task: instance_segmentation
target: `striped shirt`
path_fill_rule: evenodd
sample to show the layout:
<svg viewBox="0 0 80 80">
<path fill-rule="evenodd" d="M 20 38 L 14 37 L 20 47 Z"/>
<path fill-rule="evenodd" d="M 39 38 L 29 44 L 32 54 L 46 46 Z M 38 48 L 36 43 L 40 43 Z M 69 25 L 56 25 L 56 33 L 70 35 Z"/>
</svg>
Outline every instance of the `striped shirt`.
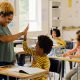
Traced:
<svg viewBox="0 0 80 80">
<path fill-rule="evenodd" d="M 46 56 L 48 55 L 39 56 L 38 53 L 34 52 L 36 51 L 28 47 L 26 41 L 23 41 L 23 48 L 27 55 L 28 54 L 32 54 L 32 55 L 34 59 L 32 63 L 32 67 L 37 67 L 43 69 L 49 70 L 50 66 L 50 62 L 48 57 Z M 47 80 L 46 75 L 42 75 L 45 77 L 40 77 L 32 80 Z"/>
</svg>

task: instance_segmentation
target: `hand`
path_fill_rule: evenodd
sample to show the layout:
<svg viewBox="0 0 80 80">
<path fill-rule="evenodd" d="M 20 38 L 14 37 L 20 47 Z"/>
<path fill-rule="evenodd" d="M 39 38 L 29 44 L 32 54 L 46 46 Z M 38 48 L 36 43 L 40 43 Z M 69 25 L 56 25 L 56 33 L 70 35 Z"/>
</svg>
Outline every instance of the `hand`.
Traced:
<svg viewBox="0 0 80 80">
<path fill-rule="evenodd" d="M 29 23 L 28 25 L 24 31 L 24 41 L 26 41 L 27 34 L 29 27 Z"/>
<path fill-rule="evenodd" d="M 62 54 L 62 57 L 66 57 L 67 56 L 66 52 L 65 54 Z"/>
<path fill-rule="evenodd" d="M 29 23 L 28 25 L 24 31 L 23 30 L 23 35 L 26 36 L 29 28 Z"/>
<path fill-rule="evenodd" d="M 69 56 L 70 60 L 71 59 L 75 57 L 72 55 Z"/>
</svg>

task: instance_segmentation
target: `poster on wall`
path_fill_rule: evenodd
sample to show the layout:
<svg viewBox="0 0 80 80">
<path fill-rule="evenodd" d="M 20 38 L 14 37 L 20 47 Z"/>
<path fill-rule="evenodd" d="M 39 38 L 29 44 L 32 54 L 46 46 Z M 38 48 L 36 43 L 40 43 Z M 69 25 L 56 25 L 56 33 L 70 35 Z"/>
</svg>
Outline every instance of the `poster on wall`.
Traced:
<svg viewBox="0 0 80 80">
<path fill-rule="evenodd" d="M 72 0 L 68 0 L 68 6 L 71 7 L 72 7 Z"/>
<path fill-rule="evenodd" d="M 63 30 L 69 31 L 72 30 L 79 30 L 80 28 L 80 26 L 63 26 L 62 29 Z"/>
</svg>

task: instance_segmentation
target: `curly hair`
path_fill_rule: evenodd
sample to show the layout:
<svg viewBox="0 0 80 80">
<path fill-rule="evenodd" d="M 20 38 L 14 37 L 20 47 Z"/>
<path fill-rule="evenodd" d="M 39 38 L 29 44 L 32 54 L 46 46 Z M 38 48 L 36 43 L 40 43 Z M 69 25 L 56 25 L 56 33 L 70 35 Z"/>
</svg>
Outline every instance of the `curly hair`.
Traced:
<svg viewBox="0 0 80 80">
<path fill-rule="evenodd" d="M 3 14 L 4 16 L 8 16 L 12 14 L 14 14 L 14 9 L 11 3 L 7 2 L 3 1 L 5 2 L 0 2 L 0 15 Z"/>
<path fill-rule="evenodd" d="M 53 45 L 53 41 L 47 36 L 45 35 L 42 35 L 38 36 L 38 43 L 40 48 L 43 48 L 44 53 L 47 54 L 51 51 Z"/>
</svg>

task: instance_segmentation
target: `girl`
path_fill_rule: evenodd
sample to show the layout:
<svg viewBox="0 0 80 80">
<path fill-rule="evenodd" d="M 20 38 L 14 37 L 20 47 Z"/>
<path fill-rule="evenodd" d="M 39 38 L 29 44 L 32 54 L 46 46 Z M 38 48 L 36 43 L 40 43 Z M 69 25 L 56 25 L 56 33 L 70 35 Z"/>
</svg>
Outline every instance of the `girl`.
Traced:
<svg viewBox="0 0 80 80">
<path fill-rule="evenodd" d="M 67 53 L 63 54 L 63 57 L 69 56 L 71 58 L 79 58 L 80 60 L 80 31 L 79 29 L 76 33 L 77 37 L 76 39 L 77 41 L 76 45 L 73 49 L 68 51 Z M 74 68 L 66 75 L 65 80 L 77 80 L 77 72 L 77 68 Z M 79 74 L 78 72 L 79 76 L 78 75 L 79 78 L 78 79 L 80 79 L 80 64 L 78 64 L 79 70 Z M 74 52 L 76 52 L 76 54 L 74 55 L 70 55 L 74 53 Z"/>
</svg>

